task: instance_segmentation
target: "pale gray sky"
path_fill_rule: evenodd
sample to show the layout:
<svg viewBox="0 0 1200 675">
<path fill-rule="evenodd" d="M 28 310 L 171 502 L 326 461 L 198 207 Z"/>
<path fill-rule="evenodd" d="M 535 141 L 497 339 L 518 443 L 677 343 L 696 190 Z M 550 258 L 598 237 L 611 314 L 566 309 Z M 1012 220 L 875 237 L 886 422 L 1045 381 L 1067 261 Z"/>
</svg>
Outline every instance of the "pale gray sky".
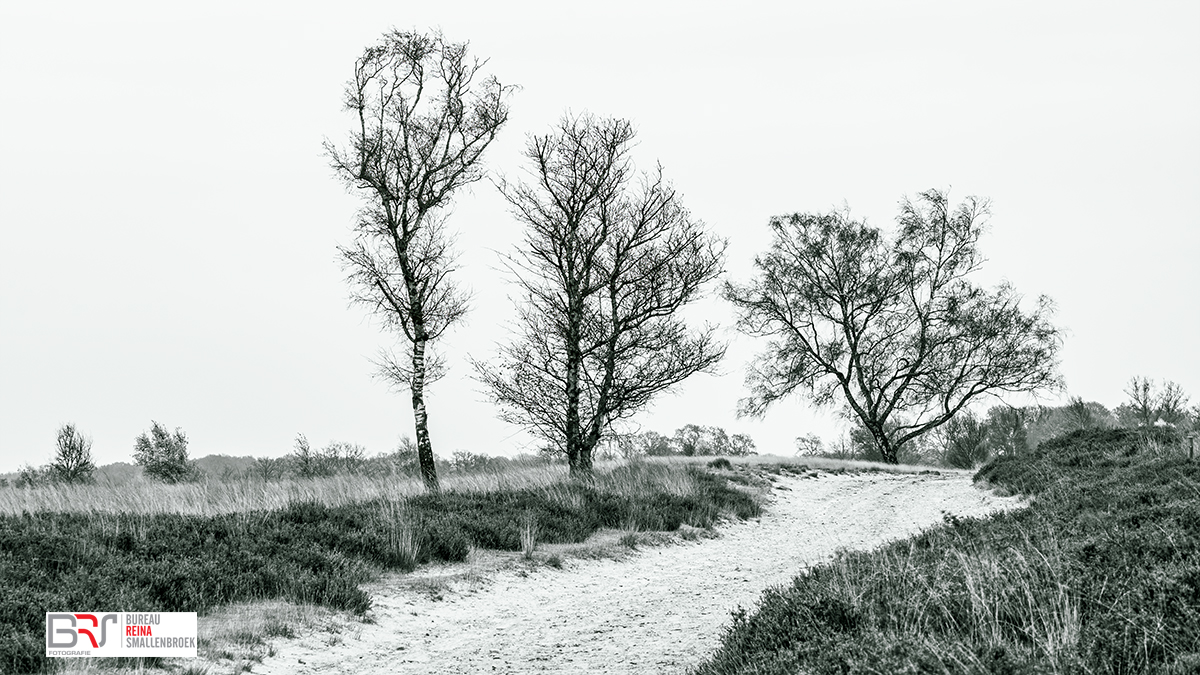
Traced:
<svg viewBox="0 0 1200 675">
<path fill-rule="evenodd" d="M 563 3 L 339 3 L 320 10 L 296 3 L 6 2 L 0 11 L 0 472 L 50 460 L 57 426 L 71 421 L 93 437 L 98 462 L 129 461 L 135 437 L 155 420 L 189 433 L 192 454 L 282 455 L 301 431 L 316 445 L 343 439 L 382 453 L 412 429 L 409 400 L 372 379 L 368 360 L 387 339 L 359 308 L 349 306 L 334 246 L 348 242 L 356 201 L 333 177 L 321 150 L 322 139 L 343 140 L 350 124 L 339 104 L 355 58 L 386 30 L 441 27 L 450 39 L 467 40 L 503 82 L 520 84 L 510 124 L 486 157 L 493 171 L 516 175 L 526 133 L 543 133 L 567 109 L 630 118 L 640 130 L 638 156 L 646 166 L 659 159 L 693 213 L 730 240 L 728 270 L 740 280 L 768 241 L 765 223 L 774 214 L 849 206 L 878 226 L 892 224 L 899 198 L 934 186 L 993 198 L 983 282 L 1009 278 L 1023 294 L 1053 296 L 1067 334 L 1062 366 L 1071 394 L 1115 406 L 1130 375 L 1173 379 L 1200 398 L 1200 264 L 1200 3 L 1003 2 L 661 3 L 642 1 L 567 6 Z M 489 183 L 459 196 L 451 224 L 460 231 L 464 281 L 475 290 L 474 312 L 443 343 L 453 369 L 431 392 L 430 421 L 435 450 L 513 454 L 529 447 L 529 438 L 497 420 L 461 357 L 491 355 L 511 311 L 496 256 L 516 244 L 521 231 Z M 791 439 L 806 432 L 835 437 L 836 420 L 798 400 L 778 406 L 763 421 L 735 419 L 744 365 L 757 346 L 730 333 L 733 343 L 721 377 L 698 376 L 639 418 L 642 427 L 667 433 L 690 421 L 752 434 L 762 451 L 792 452 Z M 730 308 L 713 299 L 701 313 L 728 326 Z"/>
</svg>

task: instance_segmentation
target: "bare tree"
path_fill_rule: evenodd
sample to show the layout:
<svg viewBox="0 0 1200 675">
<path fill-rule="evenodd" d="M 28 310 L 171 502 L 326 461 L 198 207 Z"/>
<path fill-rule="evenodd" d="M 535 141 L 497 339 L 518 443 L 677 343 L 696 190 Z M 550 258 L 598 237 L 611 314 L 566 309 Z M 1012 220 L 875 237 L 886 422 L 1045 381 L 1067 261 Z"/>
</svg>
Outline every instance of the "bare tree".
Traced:
<svg viewBox="0 0 1200 675">
<path fill-rule="evenodd" d="M 93 481 L 93 473 L 96 468 L 91 455 L 92 440 L 84 435 L 72 424 L 64 424 L 59 430 L 57 436 L 57 448 L 54 461 L 50 465 L 51 473 L 56 480 L 68 483 L 89 483 Z"/>
<path fill-rule="evenodd" d="M 730 434 L 723 428 L 716 426 L 688 424 L 675 431 L 673 444 L 683 456 L 711 456 L 722 455 L 743 456 L 755 454 L 756 445 L 752 438 L 745 434 Z"/>
<path fill-rule="evenodd" d="M 756 444 L 750 436 L 746 434 L 733 434 L 730 438 L 729 454 L 737 456 L 745 456 L 757 454 L 756 449 Z"/>
<path fill-rule="evenodd" d="M 821 454 L 824 448 L 824 444 L 819 436 L 813 433 L 810 433 L 803 436 L 799 436 L 794 439 L 796 450 L 795 454 L 799 456 L 815 456 Z"/>
<path fill-rule="evenodd" d="M 654 456 L 667 456 L 675 454 L 677 452 L 673 446 L 672 439 L 654 431 L 646 431 L 636 436 L 635 443 L 635 450 L 637 455 Z"/>
<path fill-rule="evenodd" d="M 479 376 L 501 408 L 504 420 L 526 427 L 566 455 L 573 475 L 591 472 L 593 450 L 614 422 L 632 416 L 658 394 L 694 373 L 711 368 L 725 353 L 711 326 L 693 332 L 678 315 L 721 271 L 725 242 L 706 233 L 702 223 L 692 218 L 658 169 L 636 177 L 628 155 L 635 133 L 629 121 L 565 116 L 555 133 L 530 138 L 525 154 L 532 164 L 531 183 L 502 181 L 498 186 L 527 230 L 523 248 L 508 261 L 526 301 L 517 309 L 517 339 L 501 349 L 498 366 L 476 361 Z"/>
<path fill-rule="evenodd" d="M 1124 391 L 1130 399 L 1116 409 L 1117 416 L 1123 424 L 1130 426 L 1151 426 L 1160 422 L 1176 426 L 1187 426 L 1190 416 L 1187 406 L 1189 398 L 1180 385 L 1167 379 L 1160 388 L 1152 378 L 1134 376 L 1128 383 Z"/>
<path fill-rule="evenodd" d="M 1129 397 L 1129 401 L 1118 408 L 1119 414 L 1127 424 L 1131 422 L 1131 426 L 1151 426 L 1156 419 L 1157 405 L 1154 381 L 1148 378 L 1135 376 L 1129 382 L 1124 392 Z"/>
<path fill-rule="evenodd" d="M 983 263 L 977 246 L 988 202 L 973 197 L 952 210 L 944 193 L 933 190 L 922 193 L 917 201 L 902 200 L 898 236 L 890 243 L 881 231 L 838 211 L 824 215 L 796 214 L 771 219 L 774 240 L 770 250 L 756 259 L 759 276 L 744 287 L 728 283 L 724 294 L 739 309 L 739 326 L 745 333 L 772 339 L 747 374 L 752 395 L 743 401 L 742 413 L 760 415 L 773 403 L 799 390 L 821 405 L 843 400 L 872 436 L 884 460 L 895 464 L 899 447 L 946 422 L 971 401 L 988 393 L 1033 391 L 1061 386 L 1056 372 L 1060 333 L 1050 322 L 1052 303 L 1043 296 L 1032 313 L 1021 310 L 1019 295 L 1006 283 L 991 293 L 971 284 L 966 277 Z"/>
<path fill-rule="evenodd" d="M 468 56 L 468 44 L 448 42 L 438 31 L 430 35 L 392 31 L 356 61 L 353 78 L 346 87 L 345 108 L 356 115 L 348 149 L 326 142 L 325 148 L 336 174 L 365 198 L 358 218 L 354 245 L 340 249 L 353 288 L 352 299 L 370 307 L 389 329 L 403 336 L 406 352 L 399 356 L 386 350 L 377 363 L 380 375 L 395 387 L 411 391 L 420 468 L 427 490 L 438 491 L 438 482 L 427 422 L 425 387 L 444 372 L 444 364 L 432 356 L 428 346 L 464 315 L 467 308 L 466 296 L 450 277 L 456 260 L 445 224 L 445 210 L 456 190 L 484 177 L 481 157 L 509 116 L 508 98 L 514 89 L 480 73 L 486 62 Z"/>
<path fill-rule="evenodd" d="M 1169 380 L 1164 382 L 1163 388 L 1157 398 L 1157 418 L 1154 423 L 1160 422 L 1179 427 L 1185 426 L 1189 420 L 1189 411 L 1187 405 L 1189 401 L 1189 397 L 1178 383 Z"/>
<path fill-rule="evenodd" d="M 691 456 L 709 454 L 704 452 L 705 428 L 695 424 L 688 424 L 683 427 L 675 431 L 674 440 L 675 444 L 679 449 L 680 453 L 685 456 Z"/>
<path fill-rule="evenodd" d="M 1001 403 L 988 409 L 984 423 L 988 431 L 986 443 L 994 455 L 1019 456 L 1033 449 L 1030 443 L 1030 427 L 1034 424 L 1038 409 L 1030 407 L 1015 407 Z"/>
</svg>

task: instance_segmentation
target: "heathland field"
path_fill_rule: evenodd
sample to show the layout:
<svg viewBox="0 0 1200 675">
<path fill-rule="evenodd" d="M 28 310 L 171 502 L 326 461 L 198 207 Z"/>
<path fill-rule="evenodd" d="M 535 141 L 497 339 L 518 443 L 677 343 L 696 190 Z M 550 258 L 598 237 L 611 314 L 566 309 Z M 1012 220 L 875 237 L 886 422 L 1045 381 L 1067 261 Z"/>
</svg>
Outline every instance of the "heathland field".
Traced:
<svg viewBox="0 0 1200 675">
<path fill-rule="evenodd" d="M 591 481 L 569 481 L 562 467 L 552 466 L 448 481 L 440 495 L 423 494 L 418 481 L 407 479 L 376 480 L 342 477 L 274 482 L 250 481 L 175 485 L 63 486 L 0 489 L 4 514 L 0 519 L 0 573 L 6 591 L 0 599 L 0 672 L 44 670 L 53 665 L 44 656 L 44 613 L 47 608 L 136 608 L 140 611 L 207 611 L 231 603 L 272 600 L 318 605 L 361 615 L 371 608 L 371 598 L 359 586 L 385 571 L 409 571 L 424 563 L 465 561 L 474 549 L 530 552 L 537 543 L 582 542 L 598 530 L 673 531 L 684 525 L 709 529 L 724 515 L 747 519 L 760 513 L 754 496 L 725 479 L 688 465 L 633 464 L 600 470 Z"/>
<path fill-rule="evenodd" d="M 846 673 L 1191 673 L 1200 665 L 1200 469 L 1171 431 L 1110 429 L 1078 432 L 1041 443 L 1033 452 L 993 459 L 975 474 L 816 459 L 736 458 L 732 461 L 645 461 L 602 466 L 590 480 L 570 479 L 562 466 L 523 467 L 446 479 L 441 494 L 427 494 L 415 479 L 346 476 L 270 481 L 248 479 L 165 485 L 134 481 L 124 485 L 0 487 L 0 577 L 0 673 L 156 666 L 175 672 L 537 672 Z M 57 664 L 44 657 L 43 613 L 48 606 L 201 612 L 201 659 L 195 662 Z"/>
</svg>

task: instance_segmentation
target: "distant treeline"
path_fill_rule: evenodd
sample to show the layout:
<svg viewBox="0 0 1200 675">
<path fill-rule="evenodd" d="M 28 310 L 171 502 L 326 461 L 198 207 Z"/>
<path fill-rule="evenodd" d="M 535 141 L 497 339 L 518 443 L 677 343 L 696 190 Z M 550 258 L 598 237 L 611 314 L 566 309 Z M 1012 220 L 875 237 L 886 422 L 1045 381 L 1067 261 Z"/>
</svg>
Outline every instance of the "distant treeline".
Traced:
<svg viewBox="0 0 1200 675">
<path fill-rule="evenodd" d="M 50 463 L 39 466 L 27 465 L 14 474 L 0 474 L 0 486 L 30 487 L 58 483 L 127 483 L 143 475 L 169 483 L 214 480 L 307 478 L 347 474 L 375 477 L 420 475 L 417 445 L 410 437 L 403 437 L 394 451 L 372 455 L 360 444 L 336 441 L 315 449 L 303 434 L 297 436 L 292 452 L 280 457 L 262 457 L 211 455 L 193 460 L 188 456 L 188 439 L 180 428 L 172 432 L 155 421 L 150 431 L 135 440 L 134 464 L 120 462 L 96 468 L 91 459 L 91 440 L 78 432 L 72 424 L 60 429 L 58 450 Z M 730 434 L 720 427 L 687 424 L 669 437 L 653 431 L 612 434 L 604 440 L 597 454 L 599 459 L 627 459 L 650 456 L 703 456 L 755 454 L 755 442 L 745 434 Z M 435 457 L 439 474 L 501 470 L 515 466 L 564 462 L 562 454 L 546 446 L 534 452 L 508 457 L 458 450 L 448 458 Z"/>
<path fill-rule="evenodd" d="M 185 476 L 180 482 L 211 480 L 277 480 L 351 474 L 369 477 L 402 476 L 419 476 L 419 467 L 415 445 L 408 437 L 403 438 L 395 451 L 369 456 L 362 445 L 344 442 L 332 442 L 320 449 L 314 450 L 301 435 L 294 451 L 277 458 L 244 456 L 210 455 L 187 461 Z M 122 484 L 131 482 L 148 473 L 143 466 L 123 461 L 107 465 L 94 467 L 85 480 L 64 481 L 52 463 L 38 467 L 26 466 L 16 473 L 0 474 L 0 486 L 33 487 L 64 482 Z M 513 466 L 546 464 L 555 461 L 541 455 L 525 454 L 510 458 L 458 451 L 448 459 L 437 458 L 439 472 L 448 473 L 496 471 Z"/>
<path fill-rule="evenodd" d="M 1076 397 L 1063 406 L 1034 405 L 1019 407 L 998 404 L 980 415 L 968 409 L 963 410 L 941 427 L 911 443 L 902 446 L 899 454 L 901 463 L 937 463 L 958 468 L 974 468 L 996 456 L 1019 456 L 1035 451 L 1043 441 L 1077 431 L 1122 428 L 1134 429 L 1156 427 L 1181 437 L 1200 429 L 1200 406 L 1188 406 L 1189 398 L 1178 384 L 1168 381 L 1159 386 L 1151 379 L 1134 377 L 1125 390 L 1129 400 L 1110 410 L 1100 403 Z M 833 443 L 825 443 L 813 434 L 796 438 L 797 453 L 877 461 L 882 459 L 871 434 L 859 424 L 855 424 L 844 436 Z"/>
<path fill-rule="evenodd" d="M 676 430 L 670 438 L 653 430 L 634 433 L 614 433 L 602 440 L 596 455 L 601 459 L 630 459 L 638 457 L 677 456 L 741 456 L 757 454 L 755 441 L 746 434 L 730 434 L 722 427 L 688 424 Z"/>
<path fill-rule="evenodd" d="M 220 477 L 253 476 L 268 480 L 287 478 L 302 478 L 349 474 L 378 477 L 389 476 L 420 476 L 420 470 L 417 446 L 410 437 L 403 437 L 395 450 L 389 453 L 368 456 L 363 446 L 344 442 L 332 442 L 319 450 L 313 449 L 304 436 L 299 435 L 292 452 L 280 458 L 255 458 L 253 463 L 239 471 L 223 471 Z M 512 458 L 491 456 L 464 451 L 455 451 L 449 459 L 435 458 L 439 473 L 496 470 L 516 465 L 534 465 L 548 463 L 547 459 L 538 455 L 524 454 Z"/>
</svg>

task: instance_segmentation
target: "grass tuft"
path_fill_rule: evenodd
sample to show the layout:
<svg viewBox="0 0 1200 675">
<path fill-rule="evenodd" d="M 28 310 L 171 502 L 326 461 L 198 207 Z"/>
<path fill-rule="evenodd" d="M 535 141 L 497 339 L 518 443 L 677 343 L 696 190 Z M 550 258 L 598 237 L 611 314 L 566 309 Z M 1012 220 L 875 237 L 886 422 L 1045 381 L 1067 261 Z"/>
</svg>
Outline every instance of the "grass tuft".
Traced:
<svg viewBox="0 0 1200 675">
<path fill-rule="evenodd" d="M 524 559 L 531 560 L 536 549 L 538 533 L 536 516 L 532 513 L 525 513 L 522 518 L 520 535 L 521 541 L 521 547 Z"/>
</svg>

